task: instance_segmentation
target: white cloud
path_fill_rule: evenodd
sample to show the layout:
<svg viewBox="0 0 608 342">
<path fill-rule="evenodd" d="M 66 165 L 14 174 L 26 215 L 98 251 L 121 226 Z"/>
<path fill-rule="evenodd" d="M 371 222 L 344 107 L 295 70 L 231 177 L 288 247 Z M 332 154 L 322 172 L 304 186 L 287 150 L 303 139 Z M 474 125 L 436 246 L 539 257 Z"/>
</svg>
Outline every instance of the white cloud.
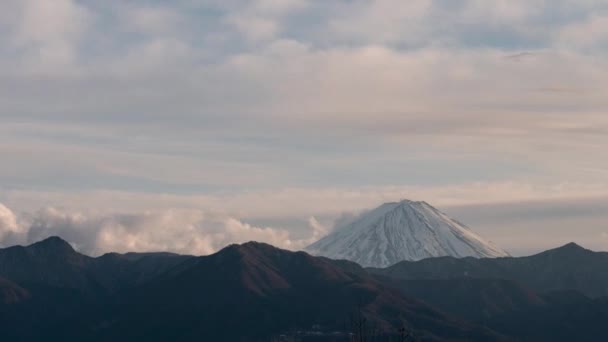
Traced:
<svg viewBox="0 0 608 342">
<path fill-rule="evenodd" d="M 44 65 L 52 66 L 69 64 L 73 62 L 77 56 L 78 52 L 77 44 L 84 34 L 91 19 L 90 15 L 87 9 L 72 0 L 47 1 L 43 0 L 25 0 L 20 2 L 16 15 L 19 19 L 15 23 L 16 27 L 14 38 L 14 42 L 19 48 L 28 51 L 29 62 L 31 67 L 39 68 Z"/>
<path fill-rule="evenodd" d="M 308 6 L 308 1 L 304 0 L 255 0 L 252 5 L 255 11 L 265 14 L 270 15 L 284 15 L 304 8 Z"/>
<path fill-rule="evenodd" d="M 569 25 L 565 27 L 557 33 L 557 45 L 567 48 L 582 48 L 586 49 L 601 48 L 608 46 L 608 15 L 593 15 L 586 20 Z"/>
<path fill-rule="evenodd" d="M 317 241 L 326 235 L 330 232 L 330 229 L 329 229 L 322 224 L 313 216 L 311 216 L 308 220 L 309 225 L 312 229 L 313 230 L 313 234 L 309 241 L 309 244 L 313 244 L 312 243 Z"/>
<path fill-rule="evenodd" d="M 180 14 L 171 8 L 157 7 L 136 7 L 128 9 L 127 16 L 123 19 L 127 25 L 132 25 L 133 29 L 139 32 L 149 34 L 158 34 L 163 35 L 169 33 L 176 33 L 178 27 L 183 20 Z"/>
<path fill-rule="evenodd" d="M 398 42 L 419 43 L 428 38 L 428 34 L 432 27 L 423 25 L 427 22 L 427 14 L 431 11 L 432 1 L 428 0 L 411 1 L 389 0 L 380 0 L 378 1 L 356 1 L 341 4 L 336 12 L 336 16 L 330 20 L 329 26 L 332 33 L 342 39 L 358 41 L 363 40 L 378 43 L 393 43 Z"/>
<path fill-rule="evenodd" d="M 232 24 L 245 36 L 250 40 L 254 42 L 274 39 L 279 30 L 279 23 L 274 20 L 260 17 L 244 15 L 236 15 L 229 18 L 228 22 Z"/>
<path fill-rule="evenodd" d="M 281 248 L 296 250 L 303 248 L 321 236 L 320 225 L 315 221 L 311 221 L 312 238 L 294 239 L 288 230 L 268 227 L 256 227 L 229 216 L 210 213 L 195 209 L 172 209 L 125 214 L 109 213 L 81 212 L 49 207 L 30 213 L 23 214 L 19 221 L 11 210 L 0 204 L 0 244 L 29 244 L 51 236 L 60 236 L 72 244 L 80 251 L 87 254 L 97 255 L 109 252 L 135 252 L 166 251 L 184 254 L 205 255 L 213 253 L 230 244 L 252 241 L 266 242 Z"/>
<path fill-rule="evenodd" d="M 227 15 L 225 19 L 228 24 L 233 26 L 240 34 L 252 43 L 257 43 L 271 41 L 279 35 L 284 25 L 283 20 L 286 15 L 305 8 L 307 5 L 306 1 L 298 0 L 255 0 L 236 7 Z"/>
<path fill-rule="evenodd" d="M 2 204 L 0 202 L 0 244 L 1 246 L 6 238 L 8 240 L 13 238 L 13 235 L 21 233 L 21 227 L 18 225 L 16 216 L 12 211 Z"/>
</svg>

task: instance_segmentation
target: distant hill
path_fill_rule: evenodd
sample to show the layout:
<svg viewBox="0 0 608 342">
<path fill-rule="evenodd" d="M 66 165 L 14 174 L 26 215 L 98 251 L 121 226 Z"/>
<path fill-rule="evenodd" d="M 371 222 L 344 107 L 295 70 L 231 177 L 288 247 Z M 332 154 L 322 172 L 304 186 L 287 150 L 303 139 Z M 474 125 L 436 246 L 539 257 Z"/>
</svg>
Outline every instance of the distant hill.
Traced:
<svg viewBox="0 0 608 342">
<path fill-rule="evenodd" d="M 0 276 L 4 277 L 22 285 L 28 285 L 70 289 L 82 294 L 94 296 L 109 295 L 118 289 L 128 286 L 132 286 L 152 278 L 191 257 L 167 253 L 131 253 L 125 254 L 109 253 L 97 258 L 93 258 L 76 252 L 70 244 L 58 237 L 51 237 L 28 246 L 14 246 L 0 250 Z"/>
<path fill-rule="evenodd" d="M 399 289 L 404 295 L 422 300 L 448 313 L 473 321 L 484 321 L 509 312 L 530 310 L 547 305 L 547 301 L 540 295 L 525 287 L 510 280 L 498 279 L 470 278 L 435 279 L 421 279 L 409 280 L 381 277 L 380 280 L 385 284 Z"/>
<path fill-rule="evenodd" d="M 405 261 L 384 269 L 368 269 L 370 273 L 401 279 L 440 279 L 465 278 L 489 278 L 510 280 L 541 293 L 556 291 L 574 290 L 591 297 L 599 297 L 608 296 L 608 253 L 591 251 L 572 243 L 564 246 L 535 255 L 527 257 L 511 258 L 487 258 L 483 259 L 469 258 L 460 259 L 449 257 L 427 259 L 416 262 L 409 262 Z"/>
<path fill-rule="evenodd" d="M 608 331 L 604 327 L 608 314 L 608 253 L 590 251 L 572 243 L 530 257 L 485 259 L 466 258 L 460 259 L 449 257 L 427 259 L 416 262 L 402 262 L 385 269 L 366 269 L 386 285 L 400 290 L 402 294 L 420 299 L 446 312 L 477 323 L 520 341 L 598 341 L 608 340 Z"/>
<path fill-rule="evenodd" d="M 608 340 L 608 332 L 605 328 L 605 323 L 608 319 L 608 299 L 605 297 L 593 299 L 574 291 L 564 291 L 539 294 L 513 281 L 501 279 L 465 278 L 408 280 L 381 277 L 384 284 L 401 290 L 404 295 L 415 297 L 448 313 L 477 323 L 519 341 L 601 341 Z"/>
</svg>

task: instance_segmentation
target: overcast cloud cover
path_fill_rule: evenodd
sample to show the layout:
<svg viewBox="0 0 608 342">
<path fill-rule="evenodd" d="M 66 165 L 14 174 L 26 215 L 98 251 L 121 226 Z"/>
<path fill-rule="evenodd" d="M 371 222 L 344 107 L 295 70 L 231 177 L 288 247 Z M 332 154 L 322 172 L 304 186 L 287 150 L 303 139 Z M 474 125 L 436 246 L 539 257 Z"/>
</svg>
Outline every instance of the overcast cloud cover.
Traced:
<svg viewBox="0 0 608 342">
<path fill-rule="evenodd" d="M 168 250 L 205 255 L 229 243 L 256 239 L 296 250 L 332 227 L 336 219 L 400 198 L 429 201 L 514 254 L 526 254 L 574 240 L 590 248 L 608 250 L 608 99 L 608 2 L 604 0 L 324 0 L 184 0 L 168 1 L 4 0 L 0 5 L 0 201 L 0 245 L 31 242 L 49 235 L 60 234 L 86 253 L 97 254 L 112 250 Z"/>
</svg>

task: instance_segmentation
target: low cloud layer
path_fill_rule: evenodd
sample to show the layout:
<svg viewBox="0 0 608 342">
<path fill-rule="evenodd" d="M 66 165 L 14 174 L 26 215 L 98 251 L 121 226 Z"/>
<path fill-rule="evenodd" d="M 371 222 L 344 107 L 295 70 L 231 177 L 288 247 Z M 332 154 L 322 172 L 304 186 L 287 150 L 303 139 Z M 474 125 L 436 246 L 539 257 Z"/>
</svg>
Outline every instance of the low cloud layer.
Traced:
<svg viewBox="0 0 608 342">
<path fill-rule="evenodd" d="M 331 230 L 349 223 L 361 213 L 378 205 L 377 194 L 358 194 L 353 193 L 339 195 L 332 208 L 329 201 L 291 211 L 266 211 L 263 206 L 255 206 L 240 214 L 248 214 L 250 218 L 238 219 L 233 215 L 195 209 L 163 209 L 159 207 L 153 210 L 141 211 L 131 207 L 129 214 L 106 210 L 94 212 L 86 209 L 60 209 L 49 207 L 17 214 L 5 206 L 0 205 L 0 247 L 16 244 L 29 244 L 54 235 L 63 237 L 84 254 L 97 255 L 107 252 L 148 251 L 168 251 L 186 254 L 204 255 L 212 253 L 232 243 L 240 243 L 253 240 L 269 243 L 282 248 L 298 250 L 326 235 Z M 476 232 L 517 256 L 528 255 L 573 242 L 594 250 L 607 250 L 608 197 L 592 193 L 587 197 L 570 197 L 567 193 L 560 194 L 522 197 L 518 200 L 507 202 L 485 201 L 443 202 L 438 208 L 472 228 Z M 405 197 L 392 197 L 387 192 L 383 201 L 396 200 Z M 316 201 L 311 197 L 305 197 L 302 201 Z M 305 212 L 314 212 L 316 216 L 306 216 Z M 253 214 L 259 209 L 258 215 Z"/>
<path fill-rule="evenodd" d="M 310 217 L 310 238 L 296 239 L 285 229 L 252 226 L 235 218 L 222 215 L 216 215 L 197 210 L 179 210 L 175 209 L 158 212 L 146 212 L 134 214 L 95 214 L 70 211 L 53 208 L 45 208 L 32 213 L 26 213 L 18 216 L 5 206 L 0 203 L 0 245 L 29 244 L 51 236 L 60 236 L 72 244 L 77 250 L 90 255 L 98 255 L 108 252 L 133 252 L 166 251 L 184 254 L 203 255 L 211 254 L 230 244 L 252 241 L 265 242 L 284 249 L 298 250 L 315 241 L 326 233 L 326 229 L 314 217 Z"/>
</svg>

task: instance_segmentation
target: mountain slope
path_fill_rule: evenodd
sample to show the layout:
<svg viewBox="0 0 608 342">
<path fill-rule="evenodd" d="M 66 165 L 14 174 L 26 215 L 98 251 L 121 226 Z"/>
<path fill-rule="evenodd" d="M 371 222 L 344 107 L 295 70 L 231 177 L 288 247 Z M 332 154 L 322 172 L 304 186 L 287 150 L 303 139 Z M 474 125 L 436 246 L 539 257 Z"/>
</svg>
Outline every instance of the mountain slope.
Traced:
<svg viewBox="0 0 608 342">
<path fill-rule="evenodd" d="M 124 255 L 113 253 L 94 258 L 76 252 L 69 243 L 57 237 L 51 237 L 28 246 L 16 246 L 0 249 L 0 325 L 1 337 L 11 341 L 25 341 L 48 340 L 45 333 L 59 322 L 68 321 L 84 309 L 101 308 L 118 291 L 136 286 L 153 278 L 191 257 L 163 253 L 129 254 Z"/>
<path fill-rule="evenodd" d="M 426 279 L 406 280 L 380 276 L 379 279 L 385 284 L 397 288 L 407 296 L 419 299 L 438 308 L 447 313 L 473 321 L 485 321 L 490 318 L 514 311 L 522 311 L 534 309 L 546 305 L 545 300 L 539 295 L 519 284 L 512 281 L 501 279 L 467 278 L 437 279 Z"/>
<path fill-rule="evenodd" d="M 573 291 L 566 291 L 542 295 L 546 304 L 523 310 L 516 310 L 492 317 L 485 325 L 509 335 L 520 341 L 540 342 L 571 341 L 583 341 L 587 342 L 608 341 L 608 331 L 605 327 L 608 317 L 608 298 L 591 299 Z"/>
<path fill-rule="evenodd" d="M 14 246 L 0 250 L 0 277 L 4 277 L 23 286 L 31 284 L 66 288 L 91 289 L 95 284 L 85 272 L 92 264 L 93 258 L 77 253 L 68 243 L 57 237 L 51 237 L 28 246 Z"/>
<path fill-rule="evenodd" d="M 432 257 L 446 256 L 461 257 L 471 256 L 480 258 L 485 257 L 500 257 L 509 256 L 506 252 L 480 237 L 465 226 L 424 202 L 416 202 L 405 200 L 400 202 L 386 203 L 375 209 L 362 215 L 353 222 L 343 227 L 339 227 L 331 234 L 307 247 L 306 252 L 335 259 L 344 259 L 356 262 L 366 267 L 386 267 L 404 260 L 419 260 Z"/>
<path fill-rule="evenodd" d="M 555 291 L 574 290 L 591 297 L 608 296 L 608 252 L 594 252 L 583 248 L 573 243 L 561 247 L 546 251 L 529 257 L 485 259 L 466 258 L 460 259 L 447 257 L 428 259 L 415 262 L 404 261 L 384 269 L 368 269 L 372 273 L 402 279 L 451 279 L 464 277 L 475 278 L 499 278 L 514 281 L 540 293 Z"/>
<path fill-rule="evenodd" d="M 70 244 L 58 237 L 50 237 L 44 240 L 28 246 L 14 246 L 0 250 L 0 276 L 24 286 L 46 287 L 67 289 L 71 289 L 86 295 L 97 296 L 101 294 L 109 294 L 118 289 L 144 282 L 192 257 L 165 253 L 131 253 L 125 254 L 111 253 L 95 258 L 81 254 L 74 250 Z"/>
<path fill-rule="evenodd" d="M 31 296 L 26 289 L 24 289 L 13 282 L 6 279 L 0 277 L 0 306 L 5 305 L 17 304 L 18 303 L 29 298 Z"/>
<path fill-rule="evenodd" d="M 396 291 L 388 289 L 360 269 L 349 273 L 357 265 L 337 265 L 330 259 L 314 257 L 302 252 L 289 252 L 259 242 L 228 247 L 213 255 L 189 260 L 157 279 L 130 291 L 125 291 L 117 296 L 113 305 L 103 312 L 94 314 L 94 319 L 76 324 L 92 330 L 82 331 L 80 337 L 93 335 L 102 341 L 126 341 L 144 337 L 148 341 L 178 340 L 183 341 L 268 341 L 271 335 L 292 330 L 305 329 L 317 324 L 335 330 L 349 329 L 351 315 L 360 309 L 370 324 L 382 332 L 396 334 L 398 327 L 405 326 L 423 340 L 501 340 L 500 336 L 490 331 L 450 317 L 419 301 L 405 298 Z"/>
<path fill-rule="evenodd" d="M 446 312 L 479 324 L 519 341 L 608 341 L 608 332 L 605 328 L 605 323 L 608 319 L 608 298 L 591 299 L 575 291 L 552 292 L 547 294 L 537 294 L 525 287 L 510 280 L 499 279 L 467 278 L 408 280 L 382 277 L 383 283 L 398 288 L 405 294 L 422 300 Z"/>
</svg>

